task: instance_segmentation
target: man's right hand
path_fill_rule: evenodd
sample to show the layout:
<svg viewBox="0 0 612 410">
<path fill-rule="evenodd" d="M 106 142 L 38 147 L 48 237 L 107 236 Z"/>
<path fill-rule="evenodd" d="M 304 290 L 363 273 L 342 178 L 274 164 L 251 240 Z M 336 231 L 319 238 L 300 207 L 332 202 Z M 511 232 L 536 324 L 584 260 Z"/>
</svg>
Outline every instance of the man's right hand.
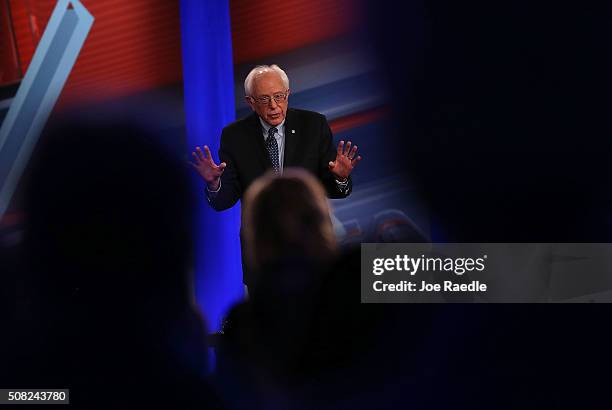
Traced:
<svg viewBox="0 0 612 410">
<path fill-rule="evenodd" d="M 196 152 L 191 152 L 195 162 L 190 162 L 204 180 L 209 190 L 214 191 L 218 190 L 220 183 L 220 178 L 226 166 L 226 162 L 223 162 L 218 165 L 213 161 L 211 153 L 208 146 L 204 146 L 205 153 L 203 153 L 200 147 L 196 147 Z"/>
</svg>

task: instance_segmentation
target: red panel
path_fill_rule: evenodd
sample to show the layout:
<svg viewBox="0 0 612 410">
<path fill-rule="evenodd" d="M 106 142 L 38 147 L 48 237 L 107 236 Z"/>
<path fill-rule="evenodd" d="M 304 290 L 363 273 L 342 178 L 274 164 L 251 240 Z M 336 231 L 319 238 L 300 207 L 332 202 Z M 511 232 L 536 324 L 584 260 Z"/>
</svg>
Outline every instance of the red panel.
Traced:
<svg viewBox="0 0 612 410">
<path fill-rule="evenodd" d="M 181 77 L 180 25 L 178 1 L 160 0 L 83 0 L 82 2 L 95 18 L 92 28 L 66 84 L 59 101 L 60 106 L 86 100 L 97 100 L 131 93 L 179 82 Z M 34 50 L 34 45 L 31 21 L 35 22 L 42 34 L 57 0 L 42 0 L 30 1 L 10 0 L 20 12 L 14 16 L 15 25 L 20 29 L 17 35 L 22 64 L 26 66 L 31 60 Z M 35 4 L 34 8 L 29 11 L 33 18 L 29 19 L 27 4 Z"/>
<path fill-rule="evenodd" d="M 60 98 L 60 105 L 121 95 L 179 82 L 181 77 L 180 22 L 178 0 L 81 0 L 95 18 L 94 24 Z M 253 60 L 287 51 L 347 33 L 360 23 L 361 13 L 356 1 L 348 0 L 286 0 L 282 2 L 267 0 L 236 0 L 230 1 L 234 58 L 237 63 Z M 10 0 L 20 60 L 23 70 L 27 68 L 39 39 L 57 0 Z"/>
<path fill-rule="evenodd" d="M 234 62 L 239 63 L 250 61 L 277 54 L 347 33 L 355 28 L 360 22 L 362 14 L 357 0 L 286 0 L 282 1 L 268 0 L 232 0 L 230 4 L 232 31 Z"/>
<path fill-rule="evenodd" d="M 20 80 L 21 76 L 18 58 L 16 52 L 16 46 L 11 27 L 12 25 L 8 5 L 6 2 L 0 2 L 0 86 L 14 83 Z"/>
<path fill-rule="evenodd" d="M 34 39 L 31 28 L 29 10 L 26 6 L 26 2 L 22 1 L 10 0 L 11 15 L 13 20 L 13 24 L 20 61 L 22 68 L 25 72 L 33 54 L 35 47 Z"/>
</svg>

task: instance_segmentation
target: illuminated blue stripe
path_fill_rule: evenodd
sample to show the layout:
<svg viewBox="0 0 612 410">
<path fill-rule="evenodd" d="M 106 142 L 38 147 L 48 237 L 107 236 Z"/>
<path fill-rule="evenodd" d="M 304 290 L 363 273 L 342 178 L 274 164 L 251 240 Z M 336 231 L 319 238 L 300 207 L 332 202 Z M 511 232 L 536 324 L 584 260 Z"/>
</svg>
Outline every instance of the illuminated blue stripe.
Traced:
<svg viewBox="0 0 612 410">
<path fill-rule="evenodd" d="M 235 119 L 233 66 L 232 55 L 229 4 L 227 0 L 180 0 L 183 74 L 187 141 L 189 147 L 208 145 L 217 161 L 220 134 L 223 127 Z M 197 301 L 202 308 L 212 330 L 218 329 L 222 318 L 231 304 L 243 297 L 241 261 L 239 238 L 240 210 L 238 206 L 220 213 L 213 211 L 207 204 L 202 181 L 198 179 L 195 183 L 201 194 L 201 207 L 198 214 L 196 245 L 195 288 Z"/>
<path fill-rule="evenodd" d="M 0 129 L 0 218 L 4 214 L 44 126 L 61 92 L 92 25 L 95 18 L 76 0 L 59 0 L 52 14 L 27 71 Z M 70 3 L 74 6 L 71 10 L 67 8 Z"/>
</svg>

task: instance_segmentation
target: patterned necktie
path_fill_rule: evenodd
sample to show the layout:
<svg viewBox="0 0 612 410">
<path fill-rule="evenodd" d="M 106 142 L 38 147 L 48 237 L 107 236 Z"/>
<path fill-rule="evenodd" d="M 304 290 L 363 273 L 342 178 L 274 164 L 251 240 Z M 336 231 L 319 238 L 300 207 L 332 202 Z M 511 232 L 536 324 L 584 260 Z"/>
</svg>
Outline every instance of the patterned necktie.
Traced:
<svg viewBox="0 0 612 410">
<path fill-rule="evenodd" d="M 266 141 L 266 147 L 268 151 L 273 168 L 275 172 L 279 172 L 280 168 L 279 159 L 279 154 L 278 145 L 276 139 L 273 135 L 277 132 L 277 128 L 270 128 L 268 131 L 268 137 Z"/>
</svg>

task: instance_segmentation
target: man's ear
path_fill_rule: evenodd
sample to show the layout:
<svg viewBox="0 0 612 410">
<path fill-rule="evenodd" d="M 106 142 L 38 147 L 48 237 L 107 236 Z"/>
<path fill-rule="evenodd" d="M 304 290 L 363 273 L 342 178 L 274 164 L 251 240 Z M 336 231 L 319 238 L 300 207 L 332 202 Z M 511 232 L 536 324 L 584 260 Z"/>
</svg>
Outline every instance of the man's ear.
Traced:
<svg viewBox="0 0 612 410">
<path fill-rule="evenodd" d="M 255 110 L 255 108 L 254 103 L 252 98 L 248 96 L 245 96 L 245 100 L 249 105 L 254 112 Z"/>
</svg>

